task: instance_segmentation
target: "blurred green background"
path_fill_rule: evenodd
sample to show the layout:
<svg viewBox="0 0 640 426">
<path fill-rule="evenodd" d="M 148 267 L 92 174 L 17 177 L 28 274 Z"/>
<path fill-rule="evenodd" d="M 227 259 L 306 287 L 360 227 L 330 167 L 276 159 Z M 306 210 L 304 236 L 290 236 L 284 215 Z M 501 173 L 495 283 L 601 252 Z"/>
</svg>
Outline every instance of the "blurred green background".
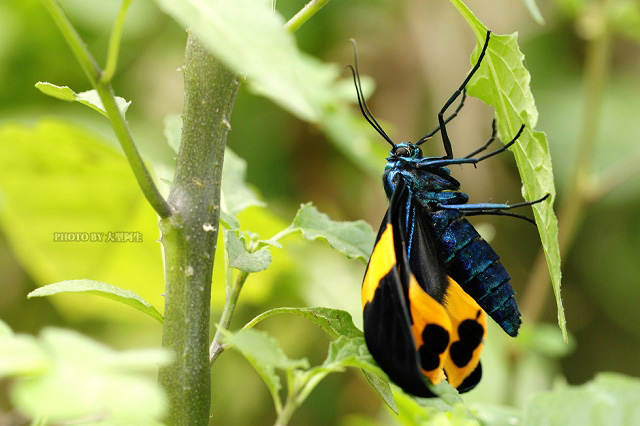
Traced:
<svg viewBox="0 0 640 426">
<path fill-rule="evenodd" d="M 105 118 L 86 108 L 49 98 L 34 88 L 35 82 L 46 81 L 80 91 L 91 88 L 39 0 L 2 0 L 0 8 L 0 318 L 18 332 L 36 333 L 47 324 L 73 328 L 117 348 L 159 346 L 162 328 L 156 322 L 112 302 L 83 295 L 26 300 L 26 294 L 38 286 L 66 279 L 90 278 L 133 290 L 162 310 L 162 262 L 156 218 L 139 193 Z M 464 400 L 517 406 L 558 379 L 579 385 L 605 370 L 640 376 L 640 287 L 636 284 L 640 273 L 640 176 L 636 175 L 640 135 L 640 16 L 637 1 L 540 1 L 546 25 L 537 24 L 522 3 L 509 0 L 473 1 L 467 4 L 495 34 L 518 32 L 540 115 L 538 128 L 548 135 L 560 199 L 565 197 L 584 123 L 585 93 L 584 68 L 588 40 L 602 21 L 616 27 L 611 30 L 609 67 L 597 121 L 593 170 L 617 176 L 631 175 L 587 209 L 563 262 L 563 297 L 572 344 L 564 349 L 555 330 L 556 309 L 550 293 L 540 315 L 543 325 L 528 330 L 515 342 L 491 328 L 483 361 L 485 373 L 482 383 Z M 350 37 L 358 42 L 360 71 L 374 79 L 377 89 L 368 104 L 394 140 L 415 140 L 436 126 L 436 112 L 466 75 L 475 40 L 467 25 L 449 2 L 417 0 L 332 1 L 295 34 L 301 48 L 325 61 L 342 66 L 353 62 Z M 301 121 L 241 87 L 233 114 L 228 145 L 248 163 L 247 179 L 268 205 L 267 209 L 252 208 L 241 215 L 242 226 L 267 238 L 287 225 L 301 202 L 311 201 L 335 220 L 366 219 L 376 230 L 386 206 L 380 178 L 340 153 L 317 127 Z M 186 33 L 147 0 L 137 0 L 127 18 L 120 63 L 114 82 L 115 93 L 133 102 L 127 116 L 144 157 L 158 175 L 170 168 L 174 158 L 163 134 L 165 117 L 182 112 L 182 65 Z M 275 260 L 268 271 L 250 276 L 231 327 L 236 329 L 261 311 L 277 306 L 326 306 L 351 311 L 356 325 L 361 326 L 359 291 L 365 264 L 343 258 L 324 245 L 289 236 L 283 250 L 271 249 Z M 326 378 L 291 420 L 296 425 L 348 425 L 391 424 L 395 418 L 357 370 Z M 212 423 L 235 425 L 272 424 L 275 416 L 268 392 L 248 363 L 235 352 L 227 351 L 212 368 Z M 481 217 L 473 219 L 501 257 L 518 295 L 523 296 L 540 243 L 534 226 L 508 218 Z M 474 202 L 521 201 L 519 177 L 511 154 L 505 154 L 479 165 L 452 170 Z M 329 342 L 322 332 L 298 317 L 273 317 L 260 326 L 277 337 L 290 357 L 308 357 L 313 365 L 323 362 Z M 60 1 L 96 58 L 104 58 L 110 29 L 120 2 Z M 456 155 L 470 152 L 488 138 L 493 110 L 471 98 L 450 129 Z M 143 244 L 53 243 L 53 232 L 137 231 L 144 234 Z M 214 276 L 212 320 L 219 318 L 224 289 L 219 273 Z M 280 0 L 276 7 L 287 19 L 305 3 L 298 0 Z M 0 388 L 0 425 L 7 409 L 6 385 Z M 427 148 L 429 154 L 440 155 L 437 137 Z M 380 174 L 384 164 L 385 143 L 381 138 Z"/>
</svg>

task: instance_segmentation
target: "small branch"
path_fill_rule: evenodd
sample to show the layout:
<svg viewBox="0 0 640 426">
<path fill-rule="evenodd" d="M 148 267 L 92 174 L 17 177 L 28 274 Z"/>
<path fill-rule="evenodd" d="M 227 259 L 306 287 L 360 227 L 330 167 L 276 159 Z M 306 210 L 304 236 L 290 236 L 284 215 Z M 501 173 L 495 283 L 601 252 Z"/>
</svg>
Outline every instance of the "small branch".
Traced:
<svg viewBox="0 0 640 426">
<path fill-rule="evenodd" d="M 213 364 L 224 348 L 222 344 L 222 333 L 220 329 L 228 329 L 233 313 L 235 309 L 240 292 L 249 274 L 248 272 L 239 272 L 234 283 L 230 287 L 227 292 L 224 306 L 219 325 L 221 327 L 217 330 L 209 350 L 210 364 Z M 227 273 L 231 273 L 230 269 Z"/>
<path fill-rule="evenodd" d="M 267 311 L 260 314 L 255 317 L 250 321 L 243 326 L 242 330 L 248 329 L 253 327 L 265 319 L 273 315 L 291 312 L 289 311 L 294 310 L 297 308 L 282 307 L 284 308 L 275 308 Z"/>
<path fill-rule="evenodd" d="M 124 0 L 119 12 L 112 31 L 109 43 L 107 58 L 104 71 L 101 76 L 100 82 L 104 84 L 109 84 L 111 81 L 116 71 L 120 45 L 125 17 L 132 0 Z"/>
<path fill-rule="evenodd" d="M 278 241 L 288 235 L 293 233 L 297 231 L 296 229 L 292 229 L 292 227 L 290 226 L 280 231 L 274 235 L 268 240 L 273 241 Z"/>
<path fill-rule="evenodd" d="M 328 0 L 311 0 L 293 17 L 285 24 L 285 28 L 289 30 L 292 33 L 297 30 L 314 15 L 325 5 L 330 1 Z"/>
<path fill-rule="evenodd" d="M 161 218 L 166 218 L 172 214 L 172 210 L 157 188 L 136 147 L 129 130 L 127 123 L 117 107 L 113 90 L 108 82 L 102 80 L 102 72 L 95 60 L 59 5 L 56 0 L 42 0 L 82 68 L 94 89 L 98 92 L 115 133 L 142 191 L 147 200 Z M 125 0 L 116 23 L 117 32 L 121 32 L 121 24 L 130 0 Z M 116 34 L 112 39 L 112 46 L 110 46 L 110 55 L 117 55 L 120 35 Z M 115 67 L 116 60 L 110 58 L 108 66 Z"/>
<path fill-rule="evenodd" d="M 55 22 L 89 80 L 94 88 L 100 76 L 101 71 L 99 67 L 79 35 L 66 16 L 64 12 L 56 0 L 42 0 L 47 9 Z"/>
<path fill-rule="evenodd" d="M 167 201 L 163 198 L 153 180 L 133 140 L 126 121 L 122 115 L 117 105 L 114 94 L 110 85 L 105 85 L 100 83 L 95 87 L 106 111 L 112 127 L 130 165 L 138 184 L 147 200 L 161 218 L 167 218 L 172 214 L 172 210 Z"/>
<path fill-rule="evenodd" d="M 293 414 L 299 405 L 296 395 L 297 393 L 296 385 L 293 370 L 286 370 L 287 386 L 287 397 L 283 407 L 279 412 L 274 426 L 287 426 Z"/>
</svg>

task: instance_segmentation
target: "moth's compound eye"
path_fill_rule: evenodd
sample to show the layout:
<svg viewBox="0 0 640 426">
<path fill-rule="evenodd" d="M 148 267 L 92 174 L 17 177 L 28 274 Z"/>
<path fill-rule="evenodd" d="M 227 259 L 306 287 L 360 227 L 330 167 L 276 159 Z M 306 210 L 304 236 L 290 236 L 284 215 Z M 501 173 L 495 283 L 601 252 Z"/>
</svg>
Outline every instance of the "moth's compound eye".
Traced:
<svg viewBox="0 0 640 426">
<path fill-rule="evenodd" d="M 411 155 L 411 150 L 407 147 L 399 147 L 395 150 L 394 154 L 397 156 L 402 157 L 410 157 Z"/>
</svg>

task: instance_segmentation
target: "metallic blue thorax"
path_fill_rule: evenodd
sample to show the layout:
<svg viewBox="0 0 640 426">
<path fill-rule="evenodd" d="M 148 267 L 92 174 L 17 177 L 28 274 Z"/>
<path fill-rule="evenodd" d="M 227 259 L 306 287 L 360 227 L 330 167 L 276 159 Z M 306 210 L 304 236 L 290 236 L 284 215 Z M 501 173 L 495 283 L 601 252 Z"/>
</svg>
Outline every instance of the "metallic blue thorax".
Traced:
<svg viewBox="0 0 640 426">
<path fill-rule="evenodd" d="M 442 157 L 423 157 L 420 147 L 410 143 L 400 143 L 395 146 L 390 153 L 383 175 L 383 185 L 388 198 L 392 195 L 399 173 L 403 177 L 414 197 L 427 208 L 436 203 L 447 204 L 463 204 L 468 202 L 468 195 L 459 191 L 460 183 L 450 175 L 449 169 L 443 166 L 430 164 L 441 162 Z"/>
</svg>

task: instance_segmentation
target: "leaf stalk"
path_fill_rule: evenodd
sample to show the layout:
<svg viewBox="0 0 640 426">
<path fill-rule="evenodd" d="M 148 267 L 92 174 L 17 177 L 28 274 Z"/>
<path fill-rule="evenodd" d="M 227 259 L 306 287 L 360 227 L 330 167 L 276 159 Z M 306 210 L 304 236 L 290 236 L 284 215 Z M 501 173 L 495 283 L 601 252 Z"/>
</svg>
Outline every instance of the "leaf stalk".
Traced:
<svg viewBox="0 0 640 426">
<path fill-rule="evenodd" d="M 250 273 L 246 272 L 240 271 L 237 276 L 233 284 L 227 290 L 225 304 L 221 316 L 218 329 L 211 344 L 209 352 L 210 364 L 213 364 L 224 349 L 224 345 L 222 343 L 223 335 L 220 329 L 228 329 L 234 311 L 242 288 Z M 226 274 L 231 274 L 232 272 L 231 268 L 229 268 Z"/>
<path fill-rule="evenodd" d="M 130 0 L 125 0 L 120 11 L 112 37 L 109 54 L 107 79 L 103 79 L 102 71 L 73 26 L 56 0 L 42 0 L 80 65 L 92 86 L 98 93 L 113 129 L 129 163 L 136 179 L 144 195 L 150 204 L 161 218 L 166 218 L 172 214 L 172 210 L 157 188 L 137 149 L 130 132 L 127 123 L 117 107 L 114 93 L 109 82 L 115 69 L 117 58 L 122 23 Z"/>
<path fill-rule="evenodd" d="M 330 1 L 328 0 L 311 0 L 295 15 L 285 24 L 285 28 L 292 33 L 296 31 L 314 15 L 324 6 Z"/>
</svg>

